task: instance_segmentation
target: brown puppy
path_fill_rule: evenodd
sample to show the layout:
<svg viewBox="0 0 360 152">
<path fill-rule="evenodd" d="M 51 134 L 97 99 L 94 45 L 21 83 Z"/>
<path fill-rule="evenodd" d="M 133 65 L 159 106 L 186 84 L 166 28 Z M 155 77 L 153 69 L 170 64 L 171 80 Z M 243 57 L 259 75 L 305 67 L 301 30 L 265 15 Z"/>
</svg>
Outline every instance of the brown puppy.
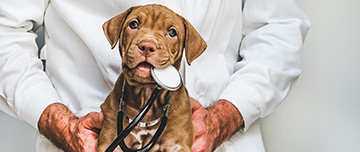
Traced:
<svg viewBox="0 0 360 152">
<path fill-rule="evenodd" d="M 172 64 L 179 71 L 183 50 L 184 48 L 188 65 L 206 49 L 206 43 L 188 21 L 165 7 L 160 5 L 148 5 L 133 7 L 106 22 L 103 26 L 105 34 L 113 49 L 119 40 L 119 48 L 122 59 L 122 72 L 117 81 L 113 90 L 101 106 L 104 116 L 104 123 L 98 139 L 97 152 L 104 152 L 117 136 L 117 113 L 119 109 L 119 101 L 122 94 L 122 88 L 125 82 L 124 100 L 126 103 L 123 110 L 127 118 L 134 119 L 141 109 L 146 103 L 152 92 L 157 86 L 151 75 L 150 70 L 153 67 L 162 69 Z M 172 103 L 169 112 L 167 126 L 154 147 L 149 151 L 175 152 L 191 151 L 192 144 L 194 139 L 194 130 L 191 118 L 191 107 L 188 94 L 184 86 L 181 86 L 180 89 L 172 93 Z M 157 128 L 159 127 L 159 122 L 153 126 L 142 127 L 138 126 L 133 130 L 125 140 L 125 144 L 132 149 L 138 149 L 143 147 L 149 142 Z M 167 102 L 166 98 L 169 92 L 168 90 L 162 89 L 160 94 L 153 106 L 141 122 L 152 122 L 161 118 L 164 114 L 163 108 Z M 130 122 L 124 117 L 124 129 Z M 121 151 L 119 147 L 115 150 Z"/>
</svg>

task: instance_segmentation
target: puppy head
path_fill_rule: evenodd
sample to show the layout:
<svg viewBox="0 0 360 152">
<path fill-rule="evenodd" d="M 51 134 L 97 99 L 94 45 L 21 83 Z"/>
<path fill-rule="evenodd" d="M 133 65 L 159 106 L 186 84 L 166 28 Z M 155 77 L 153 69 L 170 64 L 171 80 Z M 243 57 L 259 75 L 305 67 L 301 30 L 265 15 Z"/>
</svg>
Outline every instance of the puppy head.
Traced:
<svg viewBox="0 0 360 152">
<path fill-rule="evenodd" d="M 123 73 L 126 78 L 139 83 L 154 83 L 149 70 L 153 67 L 160 69 L 172 65 L 179 69 L 182 56 L 182 51 L 185 47 L 186 58 L 189 65 L 190 65 L 192 61 L 202 54 L 206 48 L 206 44 L 199 34 L 187 20 L 163 6 L 159 5 L 146 5 L 133 7 L 106 22 L 103 26 L 105 34 L 112 48 L 114 48 L 119 40 L 119 48 L 123 63 Z"/>
</svg>

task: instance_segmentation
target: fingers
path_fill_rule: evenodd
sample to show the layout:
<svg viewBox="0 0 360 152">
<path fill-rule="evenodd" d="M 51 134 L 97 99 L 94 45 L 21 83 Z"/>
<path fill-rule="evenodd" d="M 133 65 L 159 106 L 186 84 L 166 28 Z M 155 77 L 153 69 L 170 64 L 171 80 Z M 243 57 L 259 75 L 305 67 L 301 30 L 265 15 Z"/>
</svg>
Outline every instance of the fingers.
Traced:
<svg viewBox="0 0 360 152">
<path fill-rule="evenodd" d="M 201 138 L 196 138 L 198 139 L 194 141 L 192 149 L 193 152 L 202 152 L 206 151 L 206 147 L 208 146 L 207 143 L 207 139 L 206 141 L 205 137 L 199 137 Z"/>
<path fill-rule="evenodd" d="M 192 149 L 193 152 L 205 152 L 210 151 L 209 148 L 209 146 L 211 143 L 208 138 L 208 135 L 207 135 L 209 127 L 208 124 L 207 120 L 208 110 L 204 108 L 203 107 L 198 101 L 192 98 L 190 98 L 190 102 L 192 107 L 192 120 L 195 130 L 195 138 Z"/>
<path fill-rule="evenodd" d="M 205 124 L 206 112 L 207 112 L 198 101 L 192 98 L 190 98 L 190 100 L 192 107 L 192 118 L 193 124 L 195 128 L 195 135 L 198 136 L 199 134 L 203 134 L 206 127 Z"/>
<path fill-rule="evenodd" d="M 77 142 L 77 147 L 79 147 L 83 150 L 81 151 L 92 152 L 96 152 L 95 147 L 98 136 L 102 127 L 104 117 L 102 112 L 92 112 L 83 117 L 79 118 L 79 124 L 77 130 L 76 135 L 80 142 L 78 144 Z"/>
<path fill-rule="evenodd" d="M 206 110 L 199 110 L 195 112 L 194 112 L 192 116 L 192 120 L 195 130 L 195 137 L 197 137 L 205 135 L 207 131 L 207 126 L 208 128 L 206 120 Z"/>
</svg>

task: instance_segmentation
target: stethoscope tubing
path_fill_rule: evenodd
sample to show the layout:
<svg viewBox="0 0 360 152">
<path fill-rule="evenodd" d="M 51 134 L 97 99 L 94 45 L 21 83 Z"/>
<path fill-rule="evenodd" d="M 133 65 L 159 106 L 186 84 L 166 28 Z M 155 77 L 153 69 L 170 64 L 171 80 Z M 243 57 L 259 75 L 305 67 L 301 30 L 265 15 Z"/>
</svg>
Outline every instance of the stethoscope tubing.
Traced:
<svg viewBox="0 0 360 152">
<path fill-rule="evenodd" d="M 118 113 L 117 120 L 118 121 L 117 128 L 118 136 L 111 144 L 106 150 L 105 152 L 112 152 L 119 144 L 123 151 L 128 152 L 140 152 L 147 151 L 152 148 L 159 137 L 163 131 L 166 125 L 168 119 L 166 115 L 163 116 L 161 122 L 160 126 L 153 137 L 151 141 L 146 146 L 141 149 L 137 150 L 131 150 L 125 145 L 124 140 L 136 126 L 137 126 L 141 119 L 145 118 L 144 117 L 150 109 L 154 102 L 157 97 L 159 96 L 161 89 L 160 87 L 157 87 L 153 92 L 146 104 L 132 122 L 123 130 L 122 131 L 123 125 L 123 120 L 124 114 L 122 110 L 121 109 Z"/>
</svg>

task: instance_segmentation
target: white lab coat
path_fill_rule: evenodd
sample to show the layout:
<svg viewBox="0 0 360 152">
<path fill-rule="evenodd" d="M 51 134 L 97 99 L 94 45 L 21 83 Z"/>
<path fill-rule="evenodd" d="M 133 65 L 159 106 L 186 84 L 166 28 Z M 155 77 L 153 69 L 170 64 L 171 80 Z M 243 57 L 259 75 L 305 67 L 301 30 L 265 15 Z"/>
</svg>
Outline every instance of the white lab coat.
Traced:
<svg viewBox="0 0 360 152">
<path fill-rule="evenodd" d="M 99 107 L 112 88 L 121 70 L 121 60 L 118 49 L 111 50 L 102 30 L 102 25 L 105 21 L 135 5 L 150 3 L 159 3 L 165 5 L 189 20 L 202 36 L 208 44 L 207 50 L 189 66 L 183 62 L 181 70 L 187 88 L 191 97 L 201 102 L 204 107 L 209 106 L 219 99 L 225 99 L 233 103 L 240 111 L 244 118 L 245 128 L 220 146 L 217 150 L 233 152 L 253 152 L 264 151 L 259 125 L 256 120 L 269 114 L 285 97 L 289 91 L 292 83 L 301 73 L 301 48 L 310 24 L 306 16 L 300 7 L 297 0 L 199 0 L 157 0 L 149 2 L 148 0 L 50 0 L 1 0 L 0 10 L 0 109 L 7 113 L 27 122 L 37 128 L 37 122 L 43 110 L 51 103 L 60 102 L 66 105 L 75 113 L 93 111 L 100 111 Z M 42 70 L 42 65 L 38 58 L 35 40 L 36 36 L 32 31 L 44 23 L 45 27 L 45 45 L 42 49 L 40 57 L 47 59 L 46 74 Z M 44 136 L 39 136 L 37 144 L 38 151 L 58 151 Z"/>
</svg>

